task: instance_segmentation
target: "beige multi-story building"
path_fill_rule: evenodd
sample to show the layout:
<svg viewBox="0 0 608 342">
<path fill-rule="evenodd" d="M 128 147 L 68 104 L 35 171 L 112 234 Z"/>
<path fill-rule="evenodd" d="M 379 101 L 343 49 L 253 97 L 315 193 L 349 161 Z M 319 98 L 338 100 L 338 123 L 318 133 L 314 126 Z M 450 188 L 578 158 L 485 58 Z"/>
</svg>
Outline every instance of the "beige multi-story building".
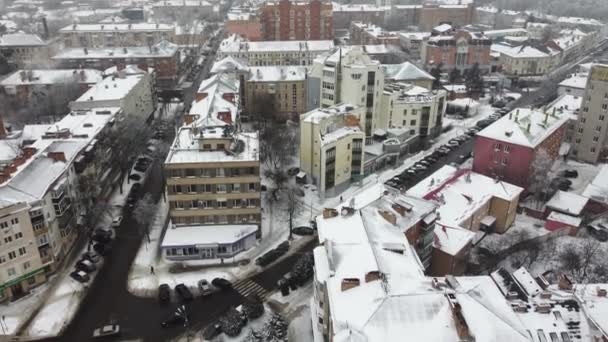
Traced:
<svg viewBox="0 0 608 342">
<path fill-rule="evenodd" d="M 0 231 L 2 232 L 0 240 L 0 302 L 12 298 L 17 298 L 26 293 L 29 289 L 38 285 L 46 280 L 46 275 L 41 256 L 37 249 L 38 239 L 41 235 L 34 231 L 30 217 L 31 206 L 25 202 L 15 202 L 0 200 Z"/>
<path fill-rule="evenodd" d="M 552 70 L 560 63 L 560 51 L 556 48 L 550 46 L 532 45 L 525 43 L 521 45 L 511 45 L 504 42 L 499 44 L 494 44 L 490 47 L 493 53 L 499 54 L 499 59 L 502 70 L 505 74 L 511 77 L 532 76 L 544 75 Z"/>
<path fill-rule="evenodd" d="M 266 67 L 253 67 L 249 68 L 249 76 L 245 83 L 244 113 L 250 115 L 254 115 L 261 98 L 265 95 L 272 96 L 275 112 L 277 119 L 284 120 L 288 119 L 297 120 L 300 114 L 306 112 L 306 68 L 299 66 L 270 66 Z"/>
<path fill-rule="evenodd" d="M 380 127 L 385 127 L 390 130 L 396 129 L 409 131 L 409 136 L 418 135 L 423 138 L 436 136 L 441 133 L 442 125 L 442 119 L 447 103 L 446 98 L 447 94 L 445 90 L 429 90 L 425 88 L 406 83 L 397 82 L 385 85 L 377 120 Z"/>
<path fill-rule="evenodd" d="M 365 107 L 365 115 L 360 118 L 362 124 L 361 126 L 367 136 L 371 136 L 373 130 L 379 127 L 375 117 L 378 110 L 381 94 L 384 87 L 384 74 L 380 62 L 371 59 L 360 46 L 340 48 L 315 60 L 310 77 L 315 78 L 319 89 L 319 99 L 312 100 L 323 108 L 342 103 L 348 103 L 356 107 Z"/>
<path fill-rule="evenodd" d="M 333 40 L 299 41 L 256 41 L 250 42 L 236 35 L 232 35 L 221 42 L 217 53 L 218 59 L 222 59 L 226 57 L 231 57 L 243 60 L 252 66 L 294 65 L 299 65 L 303 66 L 312 65 L 314 59 L 319 55 L 333 49 L 334 45 Z"/>
<path fill-rule="evenodd" d="M 320 108 L 301 115 L 300 122 L 300 168 L 309 175 L 317 186 L 321 194 L 326 195 L 339 193 L 350 184 L 350 180 L 362 178 L 364 171 L 364 149 L 365 135 L 361 128 L 362 119 L 365 115 L 365 107 L 342 104 L 324 108 Z"/>
<path fill-rule="evenodd" d="M 175 39 L 175 27 L 172 25 L 156 23 L 110 23 L 106 24 L 73 24 L 60 29 L 59 33 L 64 44 L 67 48 L 76 47 L 96 48 L 103 47 L 121 47 L 144 46 L 151 46 L 156 44 L 162 40 L 167 40 L 173 42 Z"/>
<path fill-rule="evenodd" d="M 156 20 L 172 23 L 178 21 L 189 21 L 201 18 L 207 18 L 216 14 L 214 11 L 214 5 L 206 1 L 200 0 L 161 0 L 152 4 L 153 16 Z"/>
<path fill-rule="evenodd" d="M 608 143 L 608 122 L 607 118 L 608 114 L 608 65 L 597 64 L 592 66 L 587 83 L 578 117 L 578 121 L 575 126 L 573 155 L 579 160 L 592 163 L 603 162 L 608 155 L 608 151 L 607 147 Z"/>
</svg>

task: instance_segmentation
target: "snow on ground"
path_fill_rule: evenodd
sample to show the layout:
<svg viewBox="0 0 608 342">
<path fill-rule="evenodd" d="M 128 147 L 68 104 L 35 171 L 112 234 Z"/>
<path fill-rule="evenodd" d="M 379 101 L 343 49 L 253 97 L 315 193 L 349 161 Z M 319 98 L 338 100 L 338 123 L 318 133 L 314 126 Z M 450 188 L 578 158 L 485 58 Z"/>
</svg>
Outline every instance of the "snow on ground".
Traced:
<svg viewBox="0 0 608 342">
<path fill-rule="evenodd" d="M 558 171 L 570 170 L 574 170 L 578 171 L 578 178 L 569 178 L 572 183 L 570 192 L 573 192 L 579 195 L 583 193 L 585 189 L 593 180 L 599 172 L 603 164 L 599 164 L 595 165 L 568 160 L 569 161 L 559 161 L 558 168 L 557 166 Z"/>
<path fill-rule="evenodd" d="M 36 288 L 31 290 L 29 294 L 19 300 L 12 302 L 0 304 L 0 311 L 4 317 L 4 323 L 7 330 L 6 332 L 2 331 L 7 335 L 11 335 L 15 333 L 25 321 L 29 317 L 30 317 L 35 310 L 48 294 L 51 284 L 56 280 L 53 278 L 46 283 Z"/>
<path fill-rule="evenodd" d="M 506 249 L 519 242 L 540 236 L 545 235 L 550 233 L 550 231 L 544 228 L 544 221 L 522 214 L 517 214 L 513 224 L 504 234 L 491 234 L 486 236 L 479 244 L 479 246 L 495 252 Z"/>
<path fill-rule="evenodd" d="M 288 332 L 288 341 L 293 342 L 308 342 L 313 341 L 310 305 L 313 294 L 313 282 L 309 281 L 305 286 L 290 292 L 289 296 L 284 296 L 279 292 L 275 292 L 269 299 L 270 305 L 277 308 L 289 323 Z"/>
</svg>

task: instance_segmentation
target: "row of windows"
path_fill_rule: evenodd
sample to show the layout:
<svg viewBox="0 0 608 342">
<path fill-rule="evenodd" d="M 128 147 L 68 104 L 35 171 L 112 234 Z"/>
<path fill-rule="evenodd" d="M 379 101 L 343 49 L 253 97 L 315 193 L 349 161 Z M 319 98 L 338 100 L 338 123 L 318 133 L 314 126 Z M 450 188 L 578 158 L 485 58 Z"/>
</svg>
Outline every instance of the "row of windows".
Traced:
<svg viewBox="0 0 608 342">
<path fill-rule="evenodd" d="M 22 256 L 28 253 L 26 247 L 20 247 L 18 250 L 12 251 L 7 254 L 8 258 L 8 260 L 12 260 L 16 258 L 17 258 L 17 253 L 21 256 Z M 6 256 L 2 255 L 0 255 L 0 264 L 1 264 L 7 261 L 7 260 Z"/>
<path fill-rule="evenodd" d="M 5 236 L 4 239 L 4 243 L 9 243 L 13 241 L 13 236 Z M 24 235 L 20 232 L 14 235 L 14 240 L 17 240 L 22 238 L 23 236 Z"/>
<path fill-rule="evenodd" d="M 249 223 L 256 224 L 260 222 L 259 215 L 251 214 L 246 214 L 244 215 L 216 215 L 200 216 L 172 217 L 172 221 L 176 224 L 217 224 L 240 223 Z"/>
<path fill-rule="evenodd" d="M 12 277 L 16 275 L 16 271 L 14 267 L 12 267 L 7 269 L 7 273 L 9 277 Z M 23 264 L 22 266 L 24 271 L 28 270 L 31 266 L 30 262 L 29 261 L 24 263 Z M 28 284 L 32 284 L 35 283 L 35 279 L 34 277 L 30 277 L 28 280 Z"/>
<path fill-rule="evenodd" d="M 510 146 L 505 144 L 504 146 L 500 143 L 496 143 L 494 146 L 494 150 L 497 151 L 503 150 L 505 153 L 509 153 L 510 151 Z"/>
<path fill-rule="evenodd" d="M 171 201 L 169 206 L 173 209 L 218 209 L 241 208 L 256 208 L 259 204 L 259 199 L 231 199 L 223 200 L 219 199 L 217 200 L 209 200 Z"/>
<path fill-rule="evenodd" d="M 13 218 L 9 221 L 9 220 L 1 222 L 0 223 L 0 228 L 5 229 L 9 227 L 9 222 L 10 222 L 11 227 L 12 225 L 16 225 L 19 223 L 19 219 L 17 217 Z"/>
<path fill-rule="evenodd" d="M 175 169 L 170 169 L 169 172 L 170 177 L 180 178 L 187 177 L 235 177 L 244 176 L 257 175 L 257 168 L 253 167 L 248 167 L 246 168 L 197 168 Z M 211 145 L 205 144 L 202 149 L 211 149 Z M 222 149 L 225 147 L 221 144 L 218 144 L 218 149 Z"/>
<path fill-rule="evenodd" d="M 193 184 L 189 185 L 174 185 L 170 187 L 171 193 L 227 193 L 256 192 L 258 188 L 255 183 L 242 184 L 238 183 L 232 184 L 203 184 L 197 185 Z"/>
</svg>

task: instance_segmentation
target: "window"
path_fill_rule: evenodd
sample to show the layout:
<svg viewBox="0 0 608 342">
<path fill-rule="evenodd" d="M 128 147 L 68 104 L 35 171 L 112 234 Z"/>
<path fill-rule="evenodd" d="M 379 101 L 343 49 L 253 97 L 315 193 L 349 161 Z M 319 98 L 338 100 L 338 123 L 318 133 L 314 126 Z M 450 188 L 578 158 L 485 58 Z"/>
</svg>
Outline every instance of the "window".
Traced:
<svg viewBox="0 0 608 342">
<path fill-rule="evenodd" d="M 224 177 L 225 175 L 224 169 L 222 168 L 217 168 L 216 171 L 216 176 L 219 177 Z"/>
<path fill-rule="evenodd" d="M 593 141 L 595 142 L 599 141 L 599 137 L 595 136 L 594 138 L 593 136 Z"/>
<path fill-rule="evenodd" d="M 181 185 L 174 185 L 173 188 L 174 188 L 174 192 L 176 193 L 180 193 L 182 192 L 182 188 Z"/>
<path fill-rule="evenodd" d="M 604 121 L 605 117 L 604 115 L 601 115 L 597 118 L 601 121 Z"/>
<path fill-rule="evenodd" d="M 256 207 L 256 200 L 254 199 L 248 199 L 247 202 L 247 206 L 250 207 Z"/>
<path fill-rule="evenodd" d="M 9 259 L 11 260 L 15 258 L 16 258 L 16 252 L 14 251 L 12 251 L 8 253 Z"/>
<path fill-rule="evenodd" d="M 506 145 L 504 146 L 504 150 L 503 150 L 505 153 L 509 153 L 510 151 L 510 146 Z"/>
<path fill-rule="evenodd" d="M 594 147 L 590 149 L 591 154 L 592 153 L 595 153 L 596 152 L 596 148 Z"/>
<path fill-rule="evenodd" d="M 249 184 L 248 188 L 250 192 L 254 192 L 256 191 L 256 187 L 255 183 L 249 183 Z"/>
<path fill-rule="evenodd" d="M 27 253 L 26 248 L 24 247 L 20 247 L 18 251 L 19 251 L 19 255 L 23 255 Z"/>
<path fill-rule="evenodd" d="M 410 120 L 410 124 L 411 126 L 415 126 L 416 124 L 416 120 Z"/>
<path fill-rule="evenodd" d="M 227 201 L 225 200 L 217 200 L 217 207 L 220 208 L 227 208 Z"/>
<path fill-rule="evenodd" d="M 12 241 L 12 236 L 8 236 L 4 238 L 4 242 L 7 243 L 13 242 Z"/>
<path fill-rule="evenodd" d="M 4 263 L 5 261 L 6 263 L 6 257 L 4 255 L 0 255 L 0 264 Z"/>
<path fill-rule="evenodd" d="M 11 277 L 17 274 L 16 273 L 16 272 L 14 268 L 8 268 L 7 273 L 9 277 Z"/>
<path fill-rule="evenodd" d="M 225 149 L 225 145 L 223 144 L 219 144 L 218 142 L 217 146 L 217 150 L 223 150 Z"/>
<path fill-rule="evenodd" d="M 31 276 L 33 277 L 29 277 L 27 280 L 27 283 L 30 285 L 34 285 L 36 281 L 35 277 Z"/>
<path fill-rule="evenodd" d="M 596 126 L 595 129 L 597 131 L 601 131 L 602 127 L 603 126 Z"/>
<path fill-rule="evenodd" d="M 577 132 L 582 134 L 584 130 L 583 128 L 579 128 L 578 130 L 579 131 Z"/>
<path fill-rule="evenodd" d="M 18 224 L 19 222 L 18 218 L 14 218 L 12 219 L 11 220 L 11 224 L 14 225 Z"/>
<path fill-rule="evenodd" d="M 500 143 L 496 143 L 494 146 L 494 150 L 496 151 L 500 151 L 502 146 Z"/>
<path fill-rule="evenodd" d="M 508 163 L 508 159 L 507 158 L 503 158 L 502 161 L 502 165 L 507 165 Z"/>
<path fill-rule="evenodd" d="M 217 192 L 220 193 L 225 193 L 227 188 L 225 184 L 217 184 Z"/>
<path fill-rule="evenodd" d="M 210 150 L 211 148 L 211 144 L 203 144 L 203 150 Z"/>
<path fill-rule="evenodd" d="M 8 222 L 0 222 L 0 228 L 8 228 Z"/>
<path fill-rule="evenodd" d="M 240 183 L 234 183 L 236 184 L 232 184 L 232 187 L 231 192 L 238 192 L 242 191 L 240 189 Z"/>
<path fill-rule="evenodd" d="M 19 233 L 15 234 L 15 240 L 19 239 L 23 237 L 23 235 L 20 231 Z"/>
<path fill-rule="evenodd" d="M 24 263 L 23 264 L 23 269 L 26 270 L 31 266 L 29 261 Z"/>
<path fill-rule="evenodd" d="M 201 177 L 208 177 L 212 176 L 211 171 L 213 170 L 205 168 L 203 169 L 201 169 Z"/>
</svg>

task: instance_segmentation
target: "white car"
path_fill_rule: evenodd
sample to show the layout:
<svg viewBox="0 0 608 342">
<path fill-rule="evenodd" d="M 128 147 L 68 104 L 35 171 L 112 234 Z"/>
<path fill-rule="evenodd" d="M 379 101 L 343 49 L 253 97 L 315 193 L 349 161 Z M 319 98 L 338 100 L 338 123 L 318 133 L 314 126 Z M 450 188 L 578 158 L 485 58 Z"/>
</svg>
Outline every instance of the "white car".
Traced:
<svg viewBox="0 0 608 342">
<path fill-rule="evenodd" d="M 103 337 L 119 335 L 120 333 L 120 326 L 117 324 L 108 324 L 100 328 L 96 328 L 93 333 L 93 338 L 99 338 Z"/>
<path fill-rule="evenodd" d="M 112 222 L 111 226 L 114 228 L 118 228 L 121 224 L 123 219 L 123 216 L 121 215 L 116 217 L 115 217 Z"/>
</svg>

